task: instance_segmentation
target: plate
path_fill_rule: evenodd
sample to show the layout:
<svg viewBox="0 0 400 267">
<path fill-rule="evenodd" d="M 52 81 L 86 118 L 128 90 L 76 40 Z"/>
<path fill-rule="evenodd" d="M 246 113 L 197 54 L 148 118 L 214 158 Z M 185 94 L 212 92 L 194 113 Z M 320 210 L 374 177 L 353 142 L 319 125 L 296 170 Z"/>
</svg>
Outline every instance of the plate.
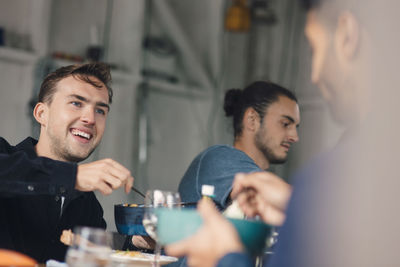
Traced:
<svg viewBox="0 0 400 267">
<path fill-rule="evenodd" d="M 135 266 L 152 266 L 152 262 L 154 261 L 155 254 L 144 253 L 136 251 L 114 251 L 111 255 L 111 259 L 112 261 L 123 262 L 135 263 Z M 161 255 L 160 258 L 160 265 L 163 265 L 178 261 L 178 258 L 174 257 Z"/>
</svg>

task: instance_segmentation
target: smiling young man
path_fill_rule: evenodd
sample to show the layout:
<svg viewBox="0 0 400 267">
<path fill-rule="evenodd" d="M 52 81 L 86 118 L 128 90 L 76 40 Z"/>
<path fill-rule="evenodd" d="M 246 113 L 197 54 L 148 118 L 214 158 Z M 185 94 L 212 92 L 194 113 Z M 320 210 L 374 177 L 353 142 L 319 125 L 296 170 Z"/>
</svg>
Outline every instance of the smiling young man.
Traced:
<svg viewBox="0 0 400 267">
<path fill-rule="evenodd" d="M 215 185 L 214 200 L 221 209 L 225 209 L 230 203 L 230 194 L 235 174 L 241 172 L 246 173 L 267 170 L 271 164 L 281 164 L 286 161 L 290 147 L 299 140 L 297 130 L 300 120 L 300 115 L 296 97 L 288 90 L 274 83 L 259 81 L 253 83 L 243 90 L 237 89 L 228 90 L 225 96 L 224 109 L 227 117 L 233 116 L 234 140 L 234 145 L 215 145 L 208 148 L 197 156 L 190 165 L 179 185 L 179 192 L 183 202 L 196 202 L 202 197 L 201 188 L 203 184 Z"/>
<path fill-rule="evenodd" d="M 128 194 L 133 183 L 133 178 L 129 170 L 111 158 L 78 165 L 77 163 L 89 157 L 100 142 L 105 129 L 106 121 L 112 99 L 111 78 L 108 66 L 102 63 L 91 63 L 82 65 L 74 65 L 60 68 L 47 76 L 41 86 L 38 102 L 32 114 L 40 125 L 39 141 L 29 137 L 17 145 L 12 147 L 4 138 L 0 139 L 0 247 L 19 251 L 33 257 L 39 262 L 44 262 L 50 258 L 63 261 L 67 247 L 59 241 L 62 231 L 79 225 L 105 228 L 106 224 L 103 218 L 103 211 L 92 190 L 97 190 L 104 194 L 110 194 L 113 190 L 123 186 Z"/>
<path fill-rule="evenodd" d="M 40 101 L 36 106 L 34 112 L 35 119 L 43 126 L 36 149 L 39 156 L 43 156 L 63 161 L 78 162 L 88 157 L 101 140 L 105 127 L 106 120 L 109 109 L 107 91 L 98 79 L 93 77 L 91 81 L 95 84 L 98 83 L 99 89 L 89 83 L 83 82 L 73 76 L 69 76 L 58 82 L 58 89 L 56 93 Z"/>
</svg>

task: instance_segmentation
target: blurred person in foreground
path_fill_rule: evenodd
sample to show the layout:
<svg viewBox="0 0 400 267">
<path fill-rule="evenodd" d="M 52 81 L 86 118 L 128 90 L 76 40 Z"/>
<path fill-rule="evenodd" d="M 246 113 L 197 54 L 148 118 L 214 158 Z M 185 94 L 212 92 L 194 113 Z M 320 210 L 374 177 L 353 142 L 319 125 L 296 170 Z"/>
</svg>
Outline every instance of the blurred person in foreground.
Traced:
<svg viewBox="0 0 400 267">
<path fill-rule="evenodd" d="M 317 159 L 295 175 L 293 190 L 286 212 L 286 220 L 281 230 L 275 253 L 265 265 L 272 266 L 399 266 L 398 246 L 400 217 L 395 213 L 399 199 L 399 184 L 396 153 L 400 148 L 396 139 L 399 128 L 397 121 L 399 92 L 399 76 L 396 72 L 399 56 L 397 52 L 399 45 L 397 11 L 400 5 L 396 1 L 350 0 L 303 0 L 308 12 L 305 33 L 312 49 L 312 80 L 320 89 L 335 120 L 347 129 L 334 150 Z M 252 266 L 251 260 L 245 254 L 232 227 L 206 203 L 198 208 L 205 221 L 204 226 L 192 238 L 166 247 L 167 252 L 172 255 L 187 255 L 189 263 L 193 266 Z M 271 174 L 262 173 L 266 180 Z M 271 200 L 263 198 L 267 206 Z M 253 204 L 252 211 L 257 210 Z"/>
<path fill-rule="evenodd" d="M 63 230 L 72 229 L 76 226 L 86 226 L 106 228 L 106 223 L 103 218 L 103 209 L 92 191 L 96 190 L 106 195 L 111 194 L 113 190 L 123 186 L 128 194 L 134 181 L 130 171 L 113 159 L 104 159 L 89 163 L 77 164 L 90 156 L 101 141 L 105 128 L 113 93 L 110 86 L 111 78 L 109 67 L 103 63 L 90 63 L 81 65 L 73 65 L 60 68 L 48 75 L 43 81 L 33 114 L 40 127 L 39 141 L 29 137 L 14 147 L 0 137 L 0 247 L 18 251 L 35 258 L 39 262 L 44 262 L 49 259 L 64 260 L 67 246 L 61 243 L 59 239 Z"/>
</svg>

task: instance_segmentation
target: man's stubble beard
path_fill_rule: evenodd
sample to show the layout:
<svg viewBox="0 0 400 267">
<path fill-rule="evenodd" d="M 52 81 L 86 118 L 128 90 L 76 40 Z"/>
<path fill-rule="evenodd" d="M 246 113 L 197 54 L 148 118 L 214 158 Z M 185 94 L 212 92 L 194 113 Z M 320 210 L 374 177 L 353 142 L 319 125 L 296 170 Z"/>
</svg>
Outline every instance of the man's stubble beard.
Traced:
<svg viewBox="0 0 400 267">
<path fill-rule="evenodd" d="M 287 156 L 283 157 L 278 157 L 273 151 L 267 144 L 269 139 L 267 138 L 265 143 L 264 144 L 262 136 L 267 136 L 267 135 L 266 131 L 262 130 L 260 130 L 256 133 L 255 138 L 255 144 L 257 148 L 261 151 L 270 164 L 282 164 L 286 162 L 287 160 Z"/>
<path fill-rule="evenodd" d="M 55 155 L 58 160 L 69 162 L 80 162 L 88 158 L 93 152 L 97 146 L 99 144 L 97 144 L 84 156 L 76 155 L 76 153 L 73 153 L 73 149 L 70 148 L 65 140 L 59 140 L 61 139 L 49 133 L 50 143 L 50 149 L 53 155 Z"/>
</svg>

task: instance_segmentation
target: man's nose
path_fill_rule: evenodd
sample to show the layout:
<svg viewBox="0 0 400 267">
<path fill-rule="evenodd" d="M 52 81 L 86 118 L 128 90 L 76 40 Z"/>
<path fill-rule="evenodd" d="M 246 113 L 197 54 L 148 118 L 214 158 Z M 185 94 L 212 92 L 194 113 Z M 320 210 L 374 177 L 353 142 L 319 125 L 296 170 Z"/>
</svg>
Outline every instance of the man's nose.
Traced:
<svg viewBox="0 0 400 267">
<path fill-rule="evenodd" d="M 299 141 L 299 138 L 297 128 L 295 128 L 289 135 L 289 140 L 291 143 L 295 143 Z"/>
<path fill-rule="evenodd" d="M 88 108 L 84 109 L 81 115 L 81 121 L 82 121 L 87 124 L 94 124 L 95 122 L 95 111 L 91 108 Z"/>
</svg>

